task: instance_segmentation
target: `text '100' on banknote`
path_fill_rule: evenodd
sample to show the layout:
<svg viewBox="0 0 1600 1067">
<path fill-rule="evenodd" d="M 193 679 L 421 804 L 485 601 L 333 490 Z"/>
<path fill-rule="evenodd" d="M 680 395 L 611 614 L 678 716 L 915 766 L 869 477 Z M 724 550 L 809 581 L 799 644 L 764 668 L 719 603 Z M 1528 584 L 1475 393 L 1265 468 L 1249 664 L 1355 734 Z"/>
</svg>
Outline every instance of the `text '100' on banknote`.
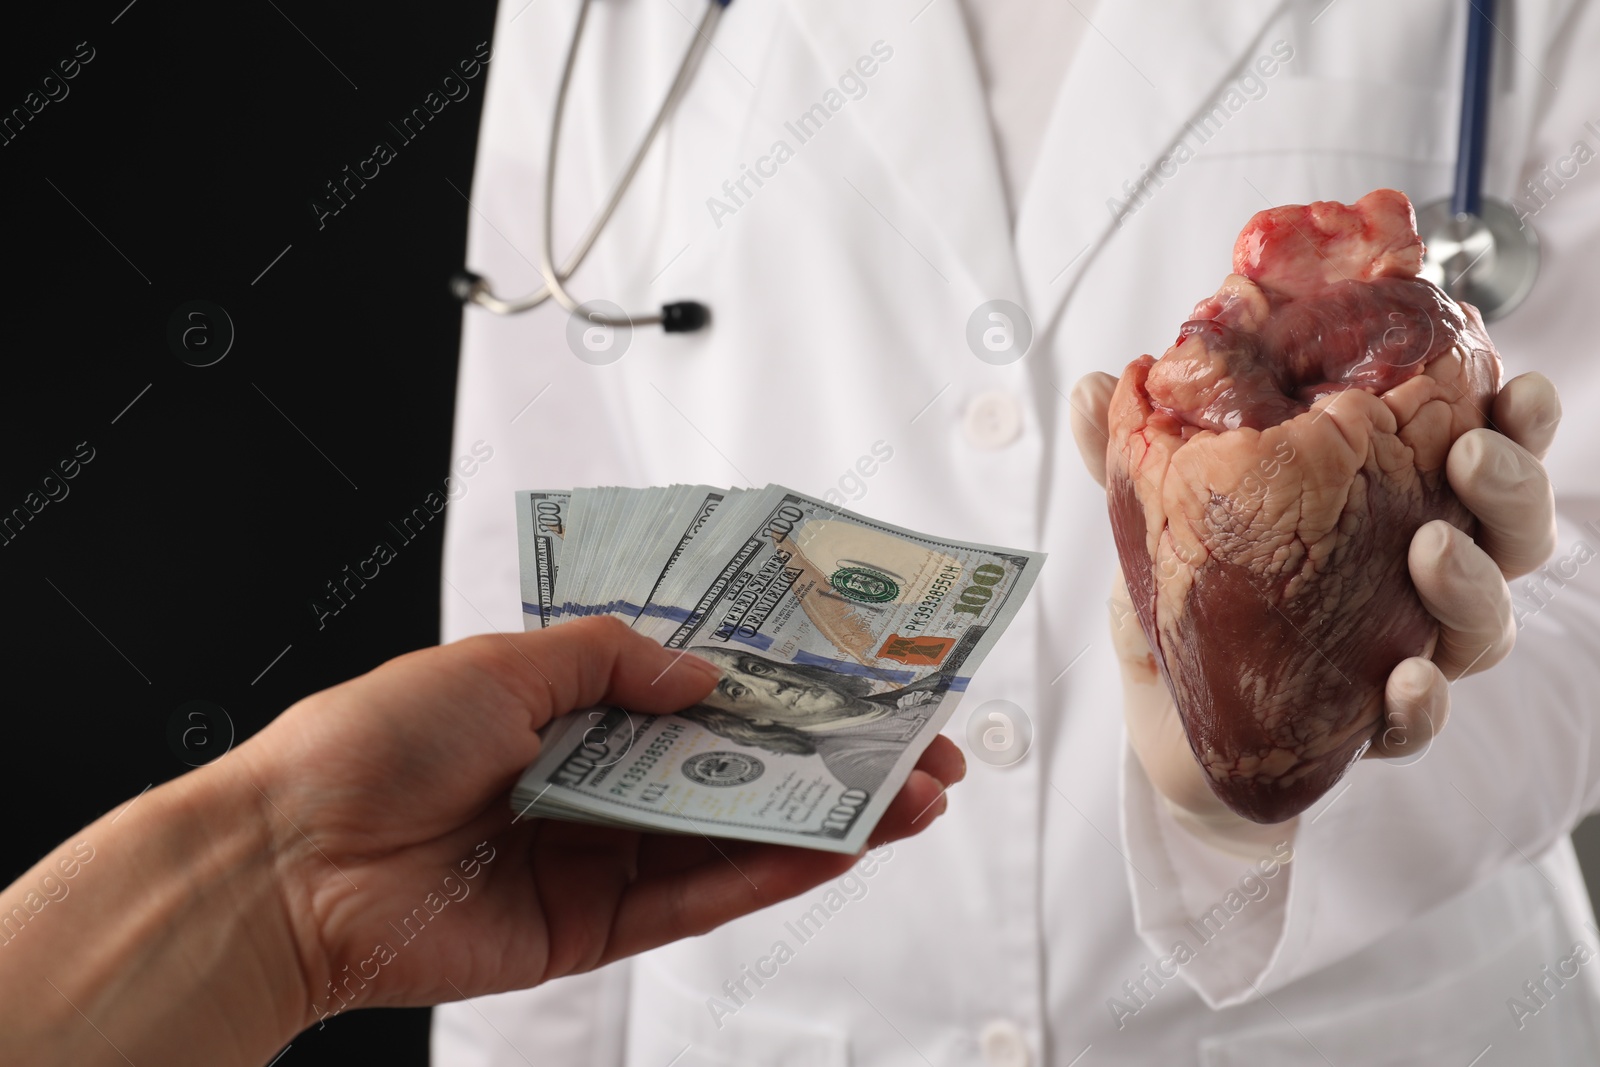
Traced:
<svg viewBox="0 0 1600 1067">
<path fill-rule="evenodd" d="M 1044 554 L 934 538 L 859 516 L 780 486 L 749 490 L 672 486 L 519 493 L 517 501 L 525 625 L 536 629 L 595 614 L 616 615 L 665 646 L 707 659 L 722 668 L 722 679 L 702 704 L 669 716 L 643 715 L 614 707 L 595 708 L 559 719 L 545 737 L 545 750 L 518 782 L 512 804 L 528 816 L 572 819 L 638 828 L 790 844 L 856 853 L 1023 602 L 1044 562 Z"/>
</svg>

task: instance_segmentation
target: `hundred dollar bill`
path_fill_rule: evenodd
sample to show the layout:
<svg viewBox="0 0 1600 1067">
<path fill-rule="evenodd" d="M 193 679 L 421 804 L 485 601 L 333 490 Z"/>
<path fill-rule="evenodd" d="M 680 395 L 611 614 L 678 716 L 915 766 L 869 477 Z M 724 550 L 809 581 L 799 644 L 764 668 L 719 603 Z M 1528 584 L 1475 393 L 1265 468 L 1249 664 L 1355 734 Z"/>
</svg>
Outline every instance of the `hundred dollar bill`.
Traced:
<svg viewBox="0 0 1600 1067">
<path fill-rule="evenodd" d="M 680 485 L 663 489 L 611 490 L 585 510 L 584 541 L 588 554 L 583 557 L 582 576 L 558 586 L 564 612 L 570 615 L 612 614 L 633 624 L 657 587 L 694 540 L 709 525 L 722 501 L 741 492 L 705 486 Z M 586 490 L 574 490 L 575 501 L 587 504 Z"/>
<path fill-rule="evenodd" d="M 703 704 L 671 716 L 642 716 L 614 706 L 579 713 L 582 724 L 553 739 L 516 785 L 512 806 L 526 814 L 797 845 L 847 853 L 859 850 L 926 747 L 953 712 L 973 673 L 1018 612 L 1043 563 L 1043 554 L 933 538 L 847 512 L 777 485 L 727 501 L 661 577 L 634 626 L 663 644 L 718 663 L 724 678 Z"/>
<path fill-rule="evenodd" d="M 523 491 L 516 494 L 522 605 L 525 631 L 548 627 L 554 620 L 557 602 L 555 598 L 563 541 L 566 533 L 567 513 L 572 493 L 564 491 Z"/>
<path fill-rule="evenodd" d="M 637 618 L 644 605 L 648 604 L 678 561 L 689 549 L 695 538 L 706 530 L 720 506 L 730 498 L 737 498 L 744 491 L 737 489 L 719 489 L 707 486 L 685 486 L 680 505 L 672 510 L 665 519 L 659 532 L 652 538 L 654 549 L 641 555 L 647 565 L 642 568 L 641 578 L 648 581 L 648 588 L 638 600 L 638 608 L 631 611 L 631 617 Z"/>
<path fill-rule="evenodd" d="M 657 586 L 725 499 L 744 492 L 704 486 L 673 486 L 667 489 L 634 490 L 611 488 L 521 492 L 516 495 L 524 629 L 538 629 L 592 614 L 613 614 L 632 623 Z M 553 743 L 576 723 L 570 716 L 553 721 L 544 732 L 545 742 Z M 580 551 L 563 551 L 569 541 Z"/>
</svg>

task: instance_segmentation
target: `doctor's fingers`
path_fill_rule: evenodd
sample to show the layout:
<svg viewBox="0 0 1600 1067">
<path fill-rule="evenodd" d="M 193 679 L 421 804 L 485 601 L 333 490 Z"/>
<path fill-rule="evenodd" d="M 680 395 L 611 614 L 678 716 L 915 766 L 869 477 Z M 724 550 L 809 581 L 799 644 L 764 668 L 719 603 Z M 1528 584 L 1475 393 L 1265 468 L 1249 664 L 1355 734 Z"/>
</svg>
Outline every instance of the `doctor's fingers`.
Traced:
<svg viewBox="0 0 1600 1067">
<path fill-rule="evenodd" d="M 1074 385 L 1069 398 L 1071 427 L 1085 467 L 1096 482 L 1104 487 L 1106 479 L 1105 472 L 1106 456 L 1109 439 L 1107 414 L 1110 400 L 1117 383 L 1117 378 L 1103 372 L 1090 372 Z"/>
<path fill-rule="evenodd" d="M 1476 429 L 1463 434 L 1452 446 L 1445 463 L 1448 480 L 1459 498 L 1480 521 L 1478 541 L 1508 579 L 1531 572 L 1548 559 L 1556 544 L 1553 489 L 1543 466 L 1530 451 L 1507 436 L 1487 429 Z"/>
<path fill-rule="evenodd" d="M 1412 657 L 1402 661 L 1391 673 L 1385 686 L 1385 718 L 1382 729 L 1365 755 L 1371 758 L 1391 759 L 1417 757 L 1445 727 L 1450 707 L 1448 682 L 1436 663 L 1424 657 Z"/>
<path fill-rule="evenodd" d="M 1449 681 L 1489 668 L 1505 657 L 1514 645 L 1516 633 L 1509 587 L 1494 560 L 1465 534 L 1442 519 L 1423 524 L 1412 539 L 1408 558 L 1410 574 L 1425 607 L 1442 625 L 1432 659 Z"/>
<path fill-rule="evenodd" d="M 1494 400 L 1492 414 L 1494 427 L 1526 449 L 1536 458 L 1542 460 L 1551 446 L 1562 416 L 1561 402 L 1554 384 L 1542 374 L 1530 372 L 1514 378 L 1504 386 Z"/>
</svg>

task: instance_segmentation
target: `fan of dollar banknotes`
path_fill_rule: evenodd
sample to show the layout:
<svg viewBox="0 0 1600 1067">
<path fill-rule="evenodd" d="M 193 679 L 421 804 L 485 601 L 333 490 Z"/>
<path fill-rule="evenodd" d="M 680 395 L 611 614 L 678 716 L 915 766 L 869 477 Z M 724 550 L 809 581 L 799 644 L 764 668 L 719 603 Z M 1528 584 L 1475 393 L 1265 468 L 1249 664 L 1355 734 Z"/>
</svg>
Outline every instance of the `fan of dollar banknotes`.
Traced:
<svg viewBox="0 0 1600 1067">
<path fill-rule="evenodd" d="M 722 667 L 723 679 L 701 705 L 664 717 L 605 706 L 561 717 L 545 733 L 543 752 L 514 788 L 513 807 L 524 815 L 796 845 L 846 853 L 858 852 L 926 747 L 951 715 L 979 665 L 1019 610 L 1044 560 L 1044 554 L 932 538 L 860 516 L 781 486 L 745 490 L 678 485 L 639 489 L 608 487 L 516 494 L 524 626 L 532 630 L 595 614 L 613 614 L 667 647 L 693 653 Z"/>
</svg>

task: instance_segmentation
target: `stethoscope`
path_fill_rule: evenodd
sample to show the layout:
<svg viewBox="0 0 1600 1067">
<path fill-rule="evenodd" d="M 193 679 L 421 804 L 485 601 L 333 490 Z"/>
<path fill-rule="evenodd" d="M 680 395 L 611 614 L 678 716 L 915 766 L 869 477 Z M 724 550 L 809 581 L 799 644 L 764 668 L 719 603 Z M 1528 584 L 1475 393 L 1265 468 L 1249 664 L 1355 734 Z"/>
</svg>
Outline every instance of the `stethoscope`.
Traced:
<svg viewBox="0 0 1600 1067">
<path fill-rule="evenodd" d="M 1470 0 L 1455 181 L 1452 197 L 1427 204 L 1418 213 L 1418 226 L 1427 247 L 1422 274 L 1455 299 L 1476 305 L 1486 322 L 1503 317 L 1527 298 L 1538 273 L 1540 250 L 1536 232 L 1520 222 L 1509 204 L 1481 193 L 1492 60 L 1494 0 Z M 665 304 L 657 314 L 617 315 L 577 302 L 564 283 L 582 263 L 613 214 L 663 125 L 677 106 L 698 67 L 722 13 L 732 0 L 710 0 L 662 103 L 611 194 L 559 271 L 554 266 L 552 227 L 556 167 L 565 103 L 591 0 L 582 0 L 560 81 L 547 145 L 540 268 L 545 287 L 523 297 L 508 300 L 495 295 L 485 278 L 464 269 L 451 280 L 455 297 L 503 316 L 527 311 L 552 298 L 570 313 L 578 313 L 599 326 L 620 327 L 660 324 L 667 333 L 700 330 L 709 320 L 709 307 L 695 300 Z"/>
<path fill-rule="evenodd" d="M 508 315 L 527 311 L 550 299 L 599 326 L 620 328 L 644 325 L 659 325 L 667 332 L 692 332 L 709 322 L 709 307 L 695 300 L 666 303 L 659 312 L 636 315 L 610 313 L 591 305 L 581 305 L 566 288 L 566 280 L 578 269 L 614 213 L 665 122 L 675 110 L 700 63 L 722 13 L 732 0 L 710 0 L 659 108 L 611 194 L 558 272 L 554 264 L 552 223 L 559 140 L 567 95 L 591 0 L 582 0 L 559 85 L 546 151 L 546 181 L 542 203 L 543 235 L 540 251 L 540 269 L 545 286 L 521 298 L 505 299 L 495 296 L 486 279 L 467 270 L 459 271 L 451 281 L 452 293 L 464 303 L 471 302 L 497 314 Z"/>
<path fill-rule="evenodd" d="M 1469 7 L 1457 160 L 1453 196 L 1430 203 L 1418 211 L 1418 228 L 1427 246 L 1422 274 L 1456 300 L 1476 305 L 1485 321 L 1503 318 L 1530 294 L 1539 271 L 1540 249 L 1537 233 L 1519 220 L 1514 209 L 1503 200 L 1482 195 L 1482 177 L 1492 60 L 1495 0 L 1468 0 Z"/>
</svg>

